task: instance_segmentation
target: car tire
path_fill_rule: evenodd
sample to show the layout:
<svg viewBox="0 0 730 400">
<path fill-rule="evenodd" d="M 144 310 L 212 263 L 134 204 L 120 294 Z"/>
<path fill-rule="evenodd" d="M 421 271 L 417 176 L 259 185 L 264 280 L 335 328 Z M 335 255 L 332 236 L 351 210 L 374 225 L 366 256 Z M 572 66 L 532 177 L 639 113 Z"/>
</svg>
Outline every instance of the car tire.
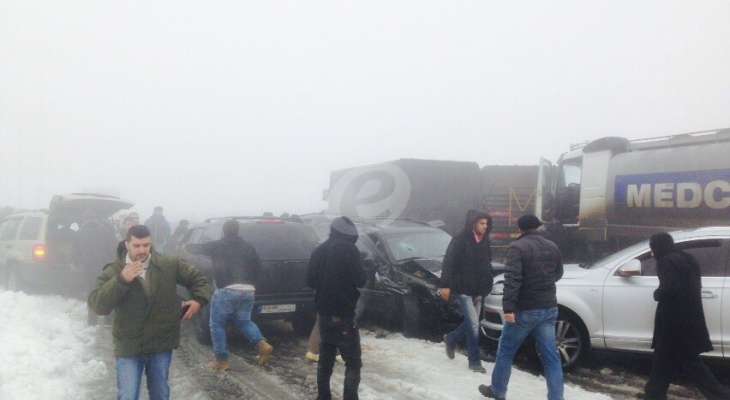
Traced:
<svg viewBox="0 0 730 400">
<path fill-rule="evenodd" d="M 198 342 L 203 345 L 212 345 L 212 340 L 209 322 L 210 318 L 210 306 L 204 306 L 200 311 L 194 318 L 193 322 L 195 327 L 195 335 Z"/>
<path fill-rule="evenodd" d="M 587 354 L 590 349 L 590 342 L 588 334 L 584 324 L 579 317 L 569 311 L 561 309 L 556 325 L 556 340 L 559 354 L 561 358 L 561 362 L 563 369 L 568 370 L 575 368 Z"/>
<path fill-rule="evenodd" d="M 421 333 L 421 310 L 418 298 L 412 295 L 404 295 L 402 298 L 401 311 L 402 331 L 404 336 L 409 337 L 418 337 Z"/>
<path fill-rule="evenodd" d="M 309 312 L 303 311 L 295 314 L 291 321 L 292 327 L 296 335 L 300 337 L 308 337 L 311 333 L 313 328 L 316 321 L 316 314 L 313 312 Z"/>
</svg>

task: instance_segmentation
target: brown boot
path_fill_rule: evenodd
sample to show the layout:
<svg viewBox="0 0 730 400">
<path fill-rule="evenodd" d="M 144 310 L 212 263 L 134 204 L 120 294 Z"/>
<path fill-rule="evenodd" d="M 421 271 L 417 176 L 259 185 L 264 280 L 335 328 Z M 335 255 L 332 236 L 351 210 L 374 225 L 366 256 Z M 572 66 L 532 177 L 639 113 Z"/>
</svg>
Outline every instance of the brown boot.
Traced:
<svg viewBox="0 0 730 400">
<path fill-rule="evenodd" d="M 230 365 L 228 361 L 215 360 L 208 363 L 209 370 L 210 369 L 215 372 L 221 372 L 226 371 L 230 369 Z"/>
<path fill-rule="evenodd" d="M 259 365 L 263 366 L 267 364 L 270 358 L 273 351 L 273 347 L 264 340 L 262 340 L 257 344 L 258 352 L 259 352 L 258 357 L 258 361 Z"/>
</svg>

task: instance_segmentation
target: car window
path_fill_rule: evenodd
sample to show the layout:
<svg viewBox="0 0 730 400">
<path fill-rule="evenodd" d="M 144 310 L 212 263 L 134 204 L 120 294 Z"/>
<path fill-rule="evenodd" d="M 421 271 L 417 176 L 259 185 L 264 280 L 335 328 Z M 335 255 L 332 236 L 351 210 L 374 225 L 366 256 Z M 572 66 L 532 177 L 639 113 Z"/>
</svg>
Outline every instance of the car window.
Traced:
<svg viewBox="0 0 730 400">
<path fill-rule="evenodd" d="M 413 258 L 430 258 L 439 259 L 443 258 L 451 240 L 451 236 L 442 231 L 433 229 L 433 231 L 417 232 L 391 233 L 385 236 L 386 244 L 394 258 L 398 261 Z"/>
<path fill-rule="evenodd" d="M 40 230 L 42 222 L 42 218 L 38 217 L 26 217 L 23 222 L 19 235 L 19 240 L 36 240 L 39 238 Z"/>
<path fill-rule="evenodd" d="M 703 277 L 721 277 L 725 275 L 727 259 L 727 249 L 721 245 L 724 243 L 720 240 L 712 239 L 710 240 L 697 240 L 686 242 L 678 243 L 677 248 L 693 256 L 698 262 Z M 656 261 L 650 251 L 638 257 L 642 265 L 642 276 L 657 276 Z"/>
<path fill-rule="evenodd" d="M 197 228 L 192 230 L 192 232 L 190 236 L 189 243 L 193 243 L 196 244 L 201 243 L 201 238 L 203 233 L 203 229 L 201 228 Z"/>
<path fill-rule="evenodd" d="M 15 240 L 18 228 L 23 218 L 12 218 L 3 222 L 0 228 L 0 240 L 7 241 Z"/>
</svg>

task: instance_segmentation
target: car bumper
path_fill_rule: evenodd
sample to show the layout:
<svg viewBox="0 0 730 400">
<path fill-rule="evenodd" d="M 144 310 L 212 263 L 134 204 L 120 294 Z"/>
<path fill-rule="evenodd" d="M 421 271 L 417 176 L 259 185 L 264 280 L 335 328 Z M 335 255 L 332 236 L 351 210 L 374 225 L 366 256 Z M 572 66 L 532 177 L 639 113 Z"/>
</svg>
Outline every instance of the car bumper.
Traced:
<svg viewBox="0 0 730 400">
<path fill-rule="evenodd" d="M 502 295 L 490 295 L 485 298 L 482 318 L 481 323 L 482 333 L 489 339 L 498 341 L 501 335 L 503 329 L 504 319 L 504 313 L 502 307 Z"/>
</svg>

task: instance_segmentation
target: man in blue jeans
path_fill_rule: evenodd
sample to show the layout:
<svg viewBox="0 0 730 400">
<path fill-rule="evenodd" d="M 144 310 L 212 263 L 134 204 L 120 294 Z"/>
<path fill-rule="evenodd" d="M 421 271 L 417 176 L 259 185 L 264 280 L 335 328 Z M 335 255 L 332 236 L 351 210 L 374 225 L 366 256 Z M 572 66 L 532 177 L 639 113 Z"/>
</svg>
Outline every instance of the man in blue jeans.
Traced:
<svg viewBox="0 0 730 400">
<path fill-rule="evenodd" d="M 153 250 L 151 234 L 147 226 L 137 225 L 130 228 L 118 260 L 105 266 L 95 288 L 89 295 L 88 306 L 99 315 L 108 315 L 114 311 L 113 333 L 117 372 L 118 400 L 135 400 L 139 399 L 142 376 L 146 373 L 150 400 L 165 400 L 170 398 L 168 379 L 173 350 L 179 346 L 181 305 L 176 293 L 177 285 L 182 285 L 190 291 L 192 299 L 183 304 L 188 307 L 182 319 L 190 320 L 208 301 L 211 291 L 204 274 L 178 258 L 161 256 Z"/>
<path fill-rule="evenodd" d="M 524 340 L 530 335 L 534 337 L 537 349 L 544 368 L 548 391 L 548 400 L 563 400 L 563 376 L 561 360 L 558 354 L 555 332 L 558 313 L 555 283 L 563 276 L 562 256 L 557 246 L 540 235 L 537 230 L 542 224 L 538 218 L 533 215 L 525 215 L 518 220 L 518 225 L 522 235 L 509 247 L 503 299 L 503 304 L 505 323 L 500 340 L 493 372 L 491 386 L 479 385 L 479 392 L 487 398 L 505 399 L 513 361 L 516 354 Z"/>
<path fill-rule="evenodd" d="M 238 330 L 246 336 L 250 343 L 256 345 L 259 353 L 258 360 L 261 365 L 267 364 L 274 348 L 264 339 L 257 325 L 251 320 L 251 316 L 255 298 L 255 286 L 260 268 L 260 259 L 255 249 L 239 236 L 239 223 L 235 220 L 228 220 L 223 225 L 223 239 L 200 244 L 190 244 L 186 248 L 190 253 L 205 255 L 212 258 L 213 270 L 216 288 L 211 301 L 210 320 L 211 335 L 215 360 L 208 364 L 213 371 L 224 371 L 229 369 L 226 328 L 228 322 L 232 322 Z"/>
<path fill-rule="evenodd" d="M 477 210 L 470 210 L 467 214 L 464 230 L 453 238 L 447 249 L 442 269 L 442 287 L 440 291 L 441 295 L 447 302 L 452 295 L 458 303 L 464 318 L 463 322 L 453 331 L 444 337 L 444 341 L 448 358 L 454 359 L 456 345 L 461 342 L 466 341 L 468 353 L 468 366 L 471 371 L 481 373 L 487 373 L 481 363 L 479 343 L 479 322 L 483 297 L 491 292 L 493 282 L 489 236 L 492 219 L 488 214 Z"/>
</svg>

